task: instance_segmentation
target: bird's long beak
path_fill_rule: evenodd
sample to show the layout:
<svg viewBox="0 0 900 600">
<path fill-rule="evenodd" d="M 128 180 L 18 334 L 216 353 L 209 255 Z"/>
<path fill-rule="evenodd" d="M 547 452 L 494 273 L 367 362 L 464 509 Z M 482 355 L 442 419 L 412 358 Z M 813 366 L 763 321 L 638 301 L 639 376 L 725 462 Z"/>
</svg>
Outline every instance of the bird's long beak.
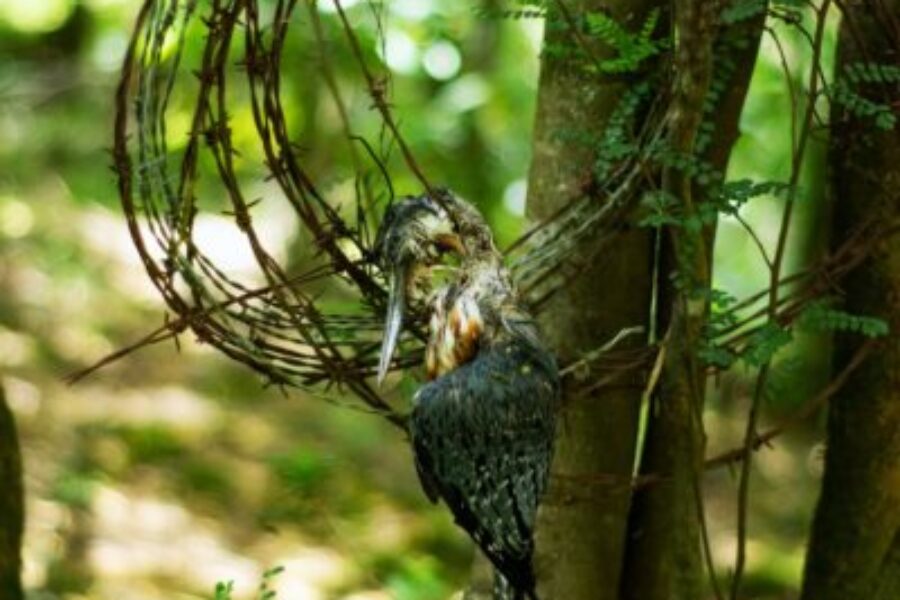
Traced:
<svg viewBox="0 0 900 600">
<path fill-rule="evenodd" d="M 381 385 L 390 365 L 400 334 L 405 306 L 405 297 L 409 268 L 405 265 L 399 265 L 392 269 L 384 334 L 379 361 L 377 377 L 377 383 Z"/>
</svg>

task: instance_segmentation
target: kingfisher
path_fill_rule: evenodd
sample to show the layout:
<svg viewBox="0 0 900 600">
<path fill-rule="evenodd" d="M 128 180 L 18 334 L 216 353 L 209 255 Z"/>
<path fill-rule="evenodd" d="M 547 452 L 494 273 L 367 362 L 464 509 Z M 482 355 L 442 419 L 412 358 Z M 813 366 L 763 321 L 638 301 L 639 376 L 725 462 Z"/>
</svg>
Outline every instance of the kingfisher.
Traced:
<svg viewBox="0 0 900 600">
<path fill-rule="evenodd" d="M 414 394 L 409 430 L 416 468 L 425 493 L 432 502 L 444 501 L 460 527 L 465 530 L 495 567 L 494 598 L 498 600 L 536 599 L 534 570 L 532 565 L 534 524 L 538 506 L 548 481 L 561 385 L 555 359 L 543 343 L 536 323 L 519 298 L 487 223 L 476 208 L 447 190 L 439 190 L 395 202 L 387 210 L 377 236 L 375 248 L 389 281 L 385 328 L 378 368 L 379 385 L 389 369 L 407 313 L 414 312 L 428 319 L 428 336 L 425 353 L 425 382 Z M 433 282 L 439 272 L 450 273 L 441 281 Z"/>
</svg>

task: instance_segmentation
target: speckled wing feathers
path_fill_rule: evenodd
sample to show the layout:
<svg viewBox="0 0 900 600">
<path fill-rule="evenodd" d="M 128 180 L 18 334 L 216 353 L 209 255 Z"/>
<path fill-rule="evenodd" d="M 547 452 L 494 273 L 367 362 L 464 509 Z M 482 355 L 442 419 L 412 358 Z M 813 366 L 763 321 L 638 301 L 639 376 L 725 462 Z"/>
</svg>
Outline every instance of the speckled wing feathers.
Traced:
<svg viewBox="0 0 900 600">
<path fill-rule="evenodd" d="M 468 532 L 501 573 L 519 590 L 532 590 L 534 585 L 531 558 L 533 549 L 532 530 L 538 504 L 545 488 L 552 452 L 555 406 L 559 386 L 555 365 L 548 363 L 548 355 L 522 338 L 515 338 L 497 346 L 482 349 L 474 360 L 426 385 L 418 392 L 411 422 L 411 432 L 417 467 L 423 486 L 430 499 L 442 498 L 451 510 L 460 526 Z"/>
</svg>

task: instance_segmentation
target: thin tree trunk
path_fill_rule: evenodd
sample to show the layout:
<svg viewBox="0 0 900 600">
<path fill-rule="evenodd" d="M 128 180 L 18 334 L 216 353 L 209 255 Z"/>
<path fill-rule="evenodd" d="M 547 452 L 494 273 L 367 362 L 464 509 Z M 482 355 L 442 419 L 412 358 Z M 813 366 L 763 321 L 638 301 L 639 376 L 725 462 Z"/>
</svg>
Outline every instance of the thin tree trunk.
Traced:
<svg viewBox="0 0 900 600">
<path fill-rule="evenodd" d="M 630 521 L 627 559 L 621 598 L 637 600 L 696 600 L 705 596 L 706 589 L 701 548 L 701 523 L 700 476 L 705 445 L 702 417 L 705 383 L 702 364 L 695 357 L 708 306 L 703 301 L 693 314 L 689 308 L 691 300 L 672 288 L 664 289 L 659 303 L 663 329 L 668 328 L 661 382 L 649 417 L 641 467 L 642 474 L 666 474 L 665 480 L 636 493 Z M 738 136 L 738 123 L 753 70 L 765 15 L 761 12 L 755 19 L 716 33 L 716 54 L 724 58 L 732 74 L 727 80 L 727 92 L 721 99 L 712 118 L 715 125 L 714 138 L 702 156 L 718 171 L 725 172 L 733 145 Z M 679 244 L 690 245 L 702 251 L 695 264 L 692 286 L 708 289 L 711 284 L 712 261 L 715 227 L 711 224 L 692 241 L 679 240 L 675 232 L 662 257 L 661 285 L 666 285 L 673 270 L 684 274 L 691 262 L 677 258 Z M 692 73 L 689 78 L 699 89 L 683 91 L 682 105 L 696 111 L 707 93 L 711 79 L 728 73 L 711 71 L 720 65 L 699 47 L 703 40 L 693 39 L 684 59 L 676 59 L 679 70 Z M 703 0 L 693 2 L 694 15 L 682 16 L 680 26 L 697 38 L 699 32 L 712 26 L 699 20 L 716 19 L 714 14 L 702 13 Z M 699 123 L 696 119 L 684 129 L 682 141 L 673 140 L 685 154 L 694 151 L 692 138 Z M 692 204 L 704 203 L 703 190 L 689 183 Z M 706 66 L 694 64 L 705 55 L 712 62 Z M 682 190 L 673 188 L 673 193 L 684 201 Z M 675 10 L 685 10 L 683 1 Z M 733 43 L 738 36 L 744 43 Z"/>
<path fill-rule="evenodd" d="M 13 416 L 6 402 L 3 388 L 0 386 L 0 600 L 21 600 L 23 596 L 20 577 L 21 565 L 21 546 L 24 523 L 24 505 L 21 460 L 17 434 Z"/>
<path fill-rule="evenodd" d="M 611 600 L 617 598 L 623 553 L 642 386 L 637 378 L 588 392 L 585 385 L 571 378 L 566 380 L 550 486 L 538 515 L 535 564 L 541 600 Z M 594 161 L 591 148 L 571 140 L 570 132 L 598 136 L 626 88 L 620 83 L 599 84 L 568 57 L 546 51 L 542 58 L 528 203 L 529 216 L 539 220 L 550 216 L 574 196 L 591 173 Z M 590 267 L 551 300 L 542 312 L 541 325 L 560 362 L 568 363 L 601 346 L 623 328 L 648 324 L 652 273 L 651 238 L 648 231 L 640 230 L 625 234 L 616 242 L 614 256 Z M 667 5 L 660 0 L 565 1 L 566 10 L 577 17 L 589 10 L 605 12 L 634 32 L 639 28 L 652 8 Z M 544 46 L 573 47 L 572 33 L 563 26 L 558 3 L 551 2 Z M 595 54 L 603 55 L 606 49 L 598 47 Z"/>
<path fill-rule="evenodd" d="M 813 524 L 804 577 L 802 600 L 894 600 L 900 597 L 900 239 L 896 235 L 878 243 L 873 255 L 843 282 L 847 309 L 854 313 L 882 316 L 890 323 L 891 335 L 831 401 L 823 487 Z M 835 199 L 834 245 L 842 243 L 854 228 L 870 219 L 895 224 L 900 216 L 900 130 L 875 131 L 871 118 L 860 119 L 845 113 L 834 115 L 831 156 Z M 858 60 L 899 65 L 900 0 L 888 0 L 852 7 L 841 28 L 837 71 Z M 861 342 L 857 336 L 839 336 L 836 341 L 838 365 L 846 362 Z M 865 95 L 896 104 L 899 97 L 897 83 L 863 89 Z"/>
</svg>

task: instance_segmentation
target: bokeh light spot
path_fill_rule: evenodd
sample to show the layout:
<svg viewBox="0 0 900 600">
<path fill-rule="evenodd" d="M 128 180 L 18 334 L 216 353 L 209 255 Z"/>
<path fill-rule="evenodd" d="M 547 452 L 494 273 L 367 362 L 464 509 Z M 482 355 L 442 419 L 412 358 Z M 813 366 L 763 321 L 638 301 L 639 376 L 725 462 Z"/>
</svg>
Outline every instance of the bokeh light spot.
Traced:
<svg viewBox="0 0 900 600">
<path fill-rule="evenodd" d="M 1 0 L 0 5 L 0 19 L 8 24 L 14 29 L 27 33 L 38 33 L 54 31 L 64 24 L 74 9 L 74 3 L 70 0 Z"/>
<path fill-rule="evenodd" d="M 13 367 L 20 366 L 32 361 L 35 353 L 35 342 L 31 337 L 0 326 L 0 366 L 9 367 Z"/>
<path fill-rule="evenodd" d="M 433 0 L 392 0 L 389 5 L 389 8 L 392 13 L 410 20 L 420 21 L 431 15 L 434 11 L 434 4 Z"/>
<path fill-rule="evenodd" d="M 121 65 L 128 43 L 128 39 L 124 32 L 120 31 L 116 31 L 103 34 L 95 41 L 91 50 L 91 60 L 99 69 L 109 72 L 118 70 Z"/>
<path fill-rule="evenodd" d="M 444 108 L 450 112 L 457 112 L 461 113 L 478 107 L 485 103 L 489 98 L 491 91 L 490 87 L 481 76 L 474 74 L 466 74 L 446 86 L 441 92 L 440 101 Z"/>
<path fill-rule="evenodd" d="M 409 74 L 415 71 L 418 65 L 419 59 L 419 54 L 415 43 L 411 37 L 405 32 L 395 29 L 391 29 L 385 34 L 384 55 L 382 58 L 385 62 L 393 71 L 403 74 Z"/>
<path fill-rule="evenodd" d="M 436 80 L 447 80 L 452 78 L 458 74 L 461 66 L 461 57 L 459 52 L 455 45 L 447 41 L 439 41 L 429 47 L 424 54 L 423 59 L 423 65 L 427 73 Z"/>
<path fill-rule="evenodd" d="M 34 217 L 32 209 L 25 203 L 19 200 L 7 199 L 0 199 L 0 228 L 6 237 L 15 239 L 24 237 L 30 233 L 34 224 Z"/>
<path fill-rule="evenodd" d="M 84 0 L 86 4 L 95 10 L 107 10 L 116 7 L 123 7 L 127 8 L 129 5 L 133 4 L 131 0 Z"/>
<path fill-rule="evenodd" d="M 337 8 L 333 0 L 320 0 L 317 4 L 320 12 L 327 13 L 337 13 Z M 341 0 L 340 4 L 343 9 L 346 10 L 359 3 L 359 0 Z"/>
<path fill-rule="evenodd" d="M 505 208 L 511 213 L 518 216 L 523 216 L 525 212 L 526 199 L 527 193 L 527 183 L 525 179 L 519 179 L 508 184 L 503 193 L 503 203 Z"/>
</svg>

